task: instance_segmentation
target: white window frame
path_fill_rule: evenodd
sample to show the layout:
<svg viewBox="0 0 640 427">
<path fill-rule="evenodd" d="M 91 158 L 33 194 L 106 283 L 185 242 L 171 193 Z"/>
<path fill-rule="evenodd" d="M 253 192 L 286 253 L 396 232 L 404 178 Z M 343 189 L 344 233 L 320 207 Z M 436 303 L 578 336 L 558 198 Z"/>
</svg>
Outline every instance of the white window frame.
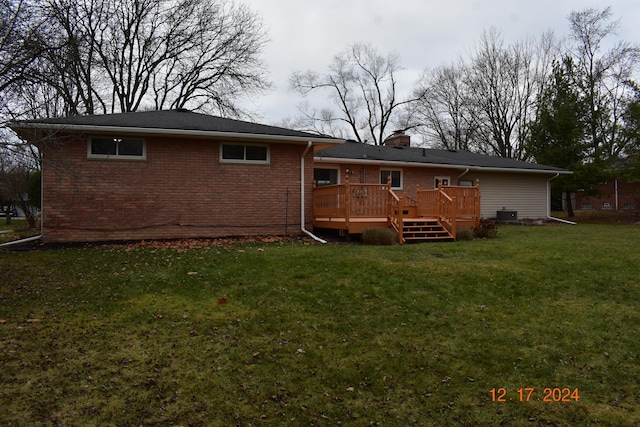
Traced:
<svg viewBox="0 0 640 427">
<path fill-rule="evenodd" d="M 438 189 L 438 185 L 437 185 L 439 181 L 441 182 L 446 180 L 447 184 L 443 184 L 443 186 L 450 186 L 451 184 L 451 180 L 450 176 L 435 176 L 434 179 L 434 189 Z"/>
<path fill-rule="evenodd" d="M 95 136 L 89 138 L 87 142 L 87 158 L 92 159 L 124 160 L 143 161 L 147 159 L 146 150 L 146 140 L 142 138 L 130 138 L 115 136 L 117 137 L 103 137 Z M 142 142 L 142 155 L 139 156 L 135 155 L 121 155 L 117 152 L 119 147 L 118 143 L 124 140 L 137 141 Z M 94 140 L 112 140 L 116 141 L 116 154 L 105 154 L 93 153 L 92 149 Z"/>
<path fill-rule="evenodd" d="M 266 144 L 240 143 L 220 143 L 219 158 L 220 163 L 237 164 L 270 165 L 270 146 Z M 227 159 L 223 157 L 224 146 L 240 146 L 244 147 L 244 154 L 243 159 Z M 255 160 L 247 159 L 246 152 L 246 147 L 261 147 L 266 148 L 266 160 Z"/>
<path fill-rule="evenodd" d="M 402 190 L 403 188 L 403 170 L 401 169 L 387 168 L 383 169 L 381 168 L 379 172 L 379 180 L 380 184 L 386 184 L 387 182 L 385 179 L 383 182 L 383 173 L 388 171 L 391 176 L 394 172 L 399 172 L 399 177 L 400 185 L 398 186 L 393 186 L 393 176 L 392 179 L 392 184 L 391 189 L 396 190 Z"/>
</svg>

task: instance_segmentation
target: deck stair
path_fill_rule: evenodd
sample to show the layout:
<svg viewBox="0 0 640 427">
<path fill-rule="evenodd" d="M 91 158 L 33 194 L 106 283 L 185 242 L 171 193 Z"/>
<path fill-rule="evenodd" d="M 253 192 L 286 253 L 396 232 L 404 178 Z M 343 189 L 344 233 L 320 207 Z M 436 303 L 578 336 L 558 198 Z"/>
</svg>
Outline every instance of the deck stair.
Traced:
<svg viewBox="0 0 640 427">
<path fill-rule="evenodd" d="M 405 242 L 419 242 L 448 241 L 455 240 L 454 236 L 436 219 L 424 218 L 403 218 L 402 236 Z"/>
</svg>

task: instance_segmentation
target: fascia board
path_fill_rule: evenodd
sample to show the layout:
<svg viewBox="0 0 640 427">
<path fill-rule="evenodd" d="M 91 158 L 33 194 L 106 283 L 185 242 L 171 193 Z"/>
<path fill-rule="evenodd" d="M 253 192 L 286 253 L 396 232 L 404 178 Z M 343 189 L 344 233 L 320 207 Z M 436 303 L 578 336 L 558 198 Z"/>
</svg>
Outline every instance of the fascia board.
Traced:
<svg viewBox="0 0 640 427">
<path fill-rule="evenodd" d="M 469 171 L 482 172 L 504 172 L 525 173 L 556 174 L 569 175 L 574 173 L 571 171 L 563 171 L 544 169 L 507 168 L 491 167 L 487 167 L 468 165 L 441 164 L 431 163 L 408 162 L 375 160 L 355 159 L 320 157 L 314 157 L 314 162 L 323 163 L 355 164 L 372 165 L 420 167 L 431 168 L 454 169 L 469 169 Z"/>
<path fill-rule="evenodd" d="M 344 140 L 327 138 L 322 138 L 258 134 L 210 131 L 174 129 L 154 128 L 144 128 L 113 126 L 95 126 L 60 124 L 28 123 L 14 123 L 9 126 L 15 130 L 28 130 L 32 129 L 47 130 L 67 131 L 91 133 L 121 133 L 141 135 L 179 136 L 209 138 L 238 139 L 267 140 L 288 143 L 294 143 L 307 144 L 307 143 L 336 145 L 344 143 Z"/>
</svg>

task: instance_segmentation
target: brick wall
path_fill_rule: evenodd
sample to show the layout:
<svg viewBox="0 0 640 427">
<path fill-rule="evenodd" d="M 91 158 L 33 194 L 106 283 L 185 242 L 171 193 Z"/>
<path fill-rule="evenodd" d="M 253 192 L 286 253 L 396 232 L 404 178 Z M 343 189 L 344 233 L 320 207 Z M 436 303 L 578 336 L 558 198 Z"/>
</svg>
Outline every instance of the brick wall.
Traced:
<svg viewBox="0 0 640 427">
<path fill-rule="evenodd" d="M 306 147 L 300 144 L 270 143 L 270 165 L 223 164 L 219 160 L 220 141 L 206 139 L 168 138 L 146 138 L 146 161 L 122 161 L 87 158 L 87 137 L 79 136 L 58 145 L 43 148 L 43 238 L 45 242 L 157 239 L 276 234 L 298 234 L 300 230 L 300 157 Z M 311 149 L 305 160 L 305 221 L 308 228 L 311 223 L 311 195 L 313 172 Z"/>
<path fill-rule="evenodd" d="M 458 178 L 459 170 L 440 168 L 410 167 L 404 166 L 400 167 L 356 164 L 349 165 L 341 164 L 334 164 L 327 162 L 322 162 L 315 165 L 316 168 L 338 169 L 340 177 L 338 182 L 343 183 L 349 169 L 349 179 L 351 183 L 380 184 L 380 170 L 402 170 L 403 190 L 394 190 L 399 194 L 405 193 L 410 196 L 415 196 L 416 192 L 416 186 L 419 185 L 421 189 L 434 189 L 435 177 L 449 177 L 451 181 L 450 185 L 458 185 Z"/>
<path fill-rule="evenodd" d="M 596 185 L 595 188 L 599 194 L 591 195 L 585 195 L 584 192 L 577 192 L 574 209 L 578 210 L 619 210 L 636 211 L 640 210 L 640 184 L 636 183 L 630 183 L 623 180 L 618 180 L 616 189 L 616 182 L 614 178 L 605 183 Z M 616 204 L 616 193 L 617 195 L 617 207 Z"/>
</svg>

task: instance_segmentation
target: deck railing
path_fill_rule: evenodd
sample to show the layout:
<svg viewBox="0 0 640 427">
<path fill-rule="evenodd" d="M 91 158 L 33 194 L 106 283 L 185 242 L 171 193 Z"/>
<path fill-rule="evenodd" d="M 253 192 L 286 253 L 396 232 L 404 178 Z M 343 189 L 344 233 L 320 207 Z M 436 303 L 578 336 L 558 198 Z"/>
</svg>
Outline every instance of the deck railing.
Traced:
<svg viewBox="0 0 640 427">
<path fill-rule="evenodd" d="M 438 191 L 437 202 L 438 207 L 437 212 L 439 222 L 446 228 L 454 239 L 456 238 L 457 202 L 456 204 L 456 199 L 451 197 L 443 191 Z"/>
<path fill-rule="evenodd" d="M 456 216 L 457 222 L 464 222 L 465 225 L 472 227 L 478 227 L 480 218 L 480 192 L 479 181 L 477 180 L 475 186 L 442 186 L 437 189 L 421 190 L 417 187 L 416 194 L 416 198 L 417 212 L 419 217 L 431 217 L 442 214 L 438 205 L 439 195 L 441 192 L 447 195 L 455 202 L 456 208 Z"/>
<path fill-rule="evenodd" d="M 350 219 L 373 218 L 386 218 L 390 226 L 401 235 L 403 218 L 417 217 L 438 219 L 442 224 L 455 237 L 457 227 L 463 225 L 473 227 L 478 225 L 480 218 L 480 197 L 479 182 L 474 186 L 470 187 L 456 186 L 447 186 L 431 190 L 421 190 L 417 187 L 415 199 L 404 194 L 399 196 L 391 188 L 391 183 L 383 184 L 351 184 L 347 176 L 344 184 L 329 185 L 320 187 L 314 187 L 313 194 L 313 218 L 334 219 L 338 218 L 344 221 L 347 231 Z"/>
<path fill-rule="evenodd" d="M 388 218 L 389 224 L 398 235 L 400 243 L 405 243 L 402 235 L 403 219 L 403 210 L 404 204 L 402 199 L 389 187 L 388 190 Z"/>
</svg>

